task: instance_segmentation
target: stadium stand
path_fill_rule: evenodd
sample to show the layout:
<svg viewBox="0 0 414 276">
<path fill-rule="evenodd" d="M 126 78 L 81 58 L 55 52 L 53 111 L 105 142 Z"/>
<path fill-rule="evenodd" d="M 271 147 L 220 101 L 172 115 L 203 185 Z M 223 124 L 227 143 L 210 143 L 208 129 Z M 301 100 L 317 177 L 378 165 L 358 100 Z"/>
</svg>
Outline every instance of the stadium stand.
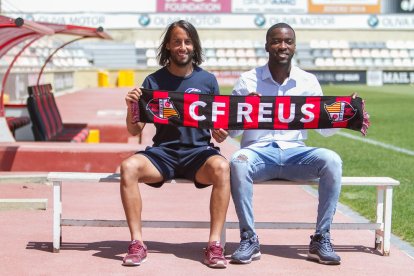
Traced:
<svg viewBox="0 0 414 276">
<path fill-rule="evenodd" d="M 296 63 L 305 69 L 312 70 L 322 70 L 332 67 L 348 69 L 364 70 L 369 69 L 407 69 L 413 65 L 414 51 L 414 41 L 371 41 L 367 42 L 361 41 L 331 40 L 311 40 L 311 41 L 297 44 Z M 267 61 L 267 54 L 263 46 L 259 41 L 243 40 L 224 40 L 220 39 L 212 40 L 210 39 L 205 41 L 204 46 L 206 61 L 204 66 L 210 69 L 224 69 L 228 68 L 240 70 L 263 64 Z M 156 42 L 149 43 L 148 40 L 144 41 L 139 40 L 135 42 L 136 52 L 136 61 L 135 68 L 157 67 L 156 56 Z M 151 49 L 147 47 L 153 45 Z"/>
<path fill-rule="evenodd" d="M 372 69 L 408 69 L 414 65 L 414 41 L 366 41 L 326 40 L 312 40 L 308 42 L 297 43 L 296 64 L 308 70 L 321 70 L 333 67 L 347 69 L 363 70 Z M 67 70 L 83 68 L 103 67 L 109 69 L 129 68 L 138 69 L 153 69 L 159 65 L 156 59 L 158 41 L 145 39 L 147 40 L 138 40 L 133 43 L 119 42 L 73 44 L 62 50 L 54 57 L 52 63 L 48 66 L 50 70 L 63 69 Z M 260 41 L 246 40 L 209 39 L 204 41 L 205 62 L 204 66 L 208 69 L 228 69 L 243 70 L 265 63 L 267 59 L 267 53 Z M 53 41 L 45 39 L 33 43 L 22 55 L 15 65 L 16 70 L 31 71 L 40 66 L 55 47 Z M 5 67 L 19 49 L 12 49 L 1 61 L 0 68 Z"/>
</svg>

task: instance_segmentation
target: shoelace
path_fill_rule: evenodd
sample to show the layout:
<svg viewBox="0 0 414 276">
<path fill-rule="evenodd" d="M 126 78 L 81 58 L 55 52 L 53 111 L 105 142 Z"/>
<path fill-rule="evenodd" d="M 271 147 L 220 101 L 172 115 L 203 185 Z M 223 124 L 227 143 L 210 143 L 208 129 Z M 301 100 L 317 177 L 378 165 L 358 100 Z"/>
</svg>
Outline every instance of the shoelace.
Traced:
<svg viewBox="0 0 414 276">
<path fill-rule="evenodd" d="M 219 246 L 215 245 L 211 245 L 210 248 L 210 252 L 211 252 L 213 256 L 217 256 L 221 257 L 223 254 L 223 248 Z"/>
<path fill-rule="evenodd" d="M 138 242 L 134 242 L 130 244 L 128 248 L 128 253 L 131 254 L 136 254 L 140 256 L 141 258 L 144 255 L 145 251 L 143 246 Z"/>
<path fill-rule="evenodd" d="M 250 243 L 250 239 L 243 239 L 245 240 L 241 240 L 239 248 L 238 247 L 237 251 L 241 252 L 239 251 L 243 251 L 245 250 L 249 247 Z"/>
<path fill-rule="evenodd" d="M 329 238 L 323 237 L 321 237 L 320 242 L 329 252 L 333 252 L 334 251 L 332 245 L 332 244 Z"/>
</svg>

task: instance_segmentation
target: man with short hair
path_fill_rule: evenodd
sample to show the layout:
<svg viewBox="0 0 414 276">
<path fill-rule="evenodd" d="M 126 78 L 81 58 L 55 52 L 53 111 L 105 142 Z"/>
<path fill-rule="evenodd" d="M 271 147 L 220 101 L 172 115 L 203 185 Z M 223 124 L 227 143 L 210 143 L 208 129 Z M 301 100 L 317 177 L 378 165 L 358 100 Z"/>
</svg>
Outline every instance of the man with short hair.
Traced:
<svg viewBox="0 0 414 276">
<path fill-rule="evenodd" d="M 212 184 L 212 191 L 210 201 L 210 212 L 211 220 L 209 240 L 204 255 L 204 262 L 207 266 L 217 268 L 225 268 L 227 264 L 220 241 L 220 237 L 224 224 L 230 196 L 230 181 L 228 161 L 220 154 L 219 149 L 210 143 L 211 135 L 218 142 L 222 142 L 225 131 L 221 129 L 213 130 L 202 129 L 156 124 L 156 133 L 153 139 L 154 145 L 136 153 L 121 163 L 121 180 L 120 189 L 122 201 L 131 236 L 131 242 L 128 248 L 128 252 L 123 261 L 123 265 L 130 266 L 138 266 L 147 259 L 147 248 L 143 242 L 141 220 L 142 202 L 138 182 L 143 182 L 160 188 L 165 180 L 181 177 L 194 181 L 196 188 L 202 188 Z M 159 63 L 163 67 L 145 78 L 142 87 L 147 89 L 206 94 L 219 94 L 219 89 L 217 81 L 213 74 L 209 73 L 198 66 L 203 61 L 201 44 L 196 30 L 193 25 L 186 21 L 180 20 L 169 25 L 165 33 L 159 49 L 158 57 Z M 132 105 L 139 101 L 142 91 L 137 87 L 128 92 L 125 98 L 128 108 L 126 121 L 128 131 L 133 135 L 139 135 L 146 124 L 140 122 L 132 123 Z"/>
<path fill-rule="evenodd" d="M 335 252 L 330 241 L 330 228 L 340 193 L 342 172 L 342 159 L 332 150 L 321 148 L 307 147 L 304 142 L 307 137 L 307 130 L 234 130 L 229 132 L 232 137 L 242 134 L 241 143 L 241 149 L 232 156 L 231 163 L 231 191 L 239 221 L 241 241 L 239 246 L 230 258 L 232 263 L 249 263 L 253 260 L 259 259 L 261 254 L 258 237 L 255 229 L 252 203 L 253 197 L 253 183 L 272 179 L 303 180 L 319 179 L 319 200 L 317 221 L 315 234 L 311 236 L 308 258 L 324 264 L 340 264 L 340 258 Z M 322 89 L 316 77 L 292 64 L 292 59 L 295 53 L 296 37 L 293 28 L 284 22 L 272 26 L 267 30 L 265 48 L 269 55 L 267 64 L 243 73 L 235 85 L 232 94 L 236 95 L 279 96 L 322 96 Z M 325 136 L 334 134 L 338 129 L 322 129 L 316 131 Z"/>
</svg>

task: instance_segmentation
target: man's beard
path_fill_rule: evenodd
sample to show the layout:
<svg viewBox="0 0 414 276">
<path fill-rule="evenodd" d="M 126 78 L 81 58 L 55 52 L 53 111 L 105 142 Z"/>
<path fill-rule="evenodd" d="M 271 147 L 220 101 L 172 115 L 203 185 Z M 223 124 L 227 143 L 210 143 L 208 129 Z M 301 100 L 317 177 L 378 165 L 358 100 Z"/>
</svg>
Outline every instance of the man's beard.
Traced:
<svg viewBox="0 0 414 276">
<path fill-rule="evenodd" d="M 193 62 L 194 52 L 190 52 L 189 54 L 188 52 L 188 57 L 185 61 L 179 60 L 175 57 L 177 56 L 170 55 L 170 59 L 176 66 L 180 67 L 184 67 Z"/>
</svg>

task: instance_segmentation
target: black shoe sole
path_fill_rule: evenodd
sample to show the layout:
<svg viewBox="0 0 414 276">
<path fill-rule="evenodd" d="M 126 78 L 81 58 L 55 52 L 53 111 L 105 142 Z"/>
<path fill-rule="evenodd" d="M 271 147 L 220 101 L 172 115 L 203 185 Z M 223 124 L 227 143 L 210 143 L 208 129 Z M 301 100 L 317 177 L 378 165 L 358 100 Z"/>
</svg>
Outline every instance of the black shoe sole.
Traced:
<svg viewBox="0 0 414 276">
<path fill-rule="evenodd" d="M 307 260 L 320 263 L 320 264 L 329 265 L 340 265 L 341 262 L 339 261 L 327 261 L 320 259 L 321 258 L 317 255 L 313 254 L 308 254 L 307 259 Z"/>
<path fill-rule="evenodd" d="M 255 254 L 248 260 L 242 260 L 232 259 L 231 258 L 230 263 L 235 264 L 249 264 L 253 261 L 260 260 L 261 256 L 261 252 L 259 252 Z"/>
</svg>

